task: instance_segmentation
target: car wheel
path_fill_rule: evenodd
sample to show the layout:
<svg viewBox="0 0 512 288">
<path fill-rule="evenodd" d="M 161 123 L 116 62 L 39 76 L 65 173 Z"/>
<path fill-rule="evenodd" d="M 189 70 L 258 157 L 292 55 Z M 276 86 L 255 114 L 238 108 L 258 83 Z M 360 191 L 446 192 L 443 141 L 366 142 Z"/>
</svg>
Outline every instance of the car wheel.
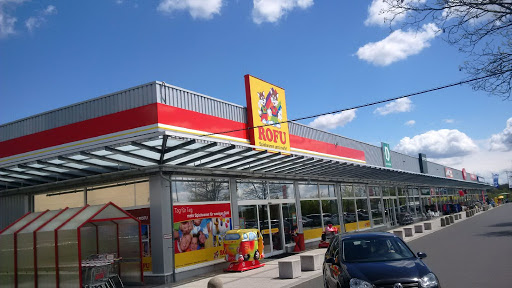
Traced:
<svg viewBox="0 0 512 288">
<path fill-rule="evenodd" d="M 255 260 L 259 260 L 260 258 L 260 254 L 258 250 L 256 250 L 254 254 L 254 258 Z"/>
<path fill-rule="evenodd" d="M 248 261 L 250 257 L 250 254 L 246 254 L 245 256 L 244 254 L 244 261 Z"/>
</svg>

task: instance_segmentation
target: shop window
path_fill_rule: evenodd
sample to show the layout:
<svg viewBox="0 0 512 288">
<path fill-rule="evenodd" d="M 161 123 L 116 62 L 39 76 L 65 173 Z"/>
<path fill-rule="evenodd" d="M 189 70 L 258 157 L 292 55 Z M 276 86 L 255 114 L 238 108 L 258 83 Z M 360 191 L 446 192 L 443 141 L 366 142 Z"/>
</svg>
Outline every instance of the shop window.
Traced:
<svg viewBox="0 0 512 288">
<path fill-rule="evenodd" d="M 341 185 L 340 187 L 340 191 L 342 195 L 342 198 L 350 198 L 354 197 L 353 189 L 352 185 Z"/>
<path fill-rule="evenodd" d="M 380 197 L 382 194 L 381 187 L 377 186 L 369 186 L 368 189 L 368 193 L 370 197 Z"/>
<path fill-rule="evenodd" d="M 124 183 L 118 183 L 87 188 L 87 204 L 92 205 L 98 205 L 112 202 L 117 205 L 124 208 L 145 205 L 149 205 L 149 182 L 143 179 Z"/>
<path fill-rule="evenodd" d="M 383 187 L 382 192 L 383 196 L 386 197 L 391 196 L 391 189 L 394 189 L 391 187 Z"/>
<path fill-rule="evenodd" d="M 423 188 L 419 191 L 421 191 L 421 195 L 427 196 L 430 195 L 430 189 L 428 188 Z"/>
<path fill-rule="evenodd" d="M 47 210 L 47 209 L 52 210 L 64 209 L 66 207 L 72 208 L 77 207 L 81 207 L 85 206 L 84 199 L 84 192 L 80 191 L 81 192 L 61 193 L 55 193 L 35 195 L 34 198 L 34 212 L 37 212 Z"/>
<path fill-rule="evenodd" d="M 268 199 L 266 182 L 262 181 L 245 181 L 241 182 L 237 182 L 237 191 L 239 200 L 255 200 Z"/>
<path fill-rule="evenodd" d="M 284 228 L 285 242 L 285 244 L 295 243 L 293 237 L 297 231 L 297 221 L 296 208 L 294 203 L 288 203 L 286 204 L 282 204 L 283 224 Z"/>
<path fill-rule="evenodd" d="M 316 184 L 299 184 L 299 188 L 300 198 L 302 199 L 306 199 L 319 198 L 318 191 L 318 185 Z"/>
<path fill-rule="evenodd" d="M 328 224 L 332 224 L 336 226 L 340 224 L 339 221 L 338 211 L 337 200 L 322 200 L 322 207 L 323 215 L 324 227 L 328 225 Z"/>
<path fill-rule="evenodd" d="M 136 194 L 135 185 L 127 185 L 125 186 L 121 186 L 105 188 L 88 188 L 87 193 L 87 204 L 92 205 L 97 205 L 112 202 L 121 207 L 130 207 L 135 206 L 135 196 Z"/>
<path fill-rule="evenodd" d="M 295 199 L 294 194 L 293 183 L 292 183 L 291 183 L 269 182 L 269 195 L 270 199 Z"/>
<path fill-rule="evenodd" d="M 343 206 L 343 215 L 345 230 L 347 232 L 357 230 L 357 224 L 356 211 L 355 200 L 353 199 L 344 199 L 342 200 Z"/>
<path fill-rule="evenodd" d="M 353 186 L 354 192 L 355 197 L 366 197 L 367 193 L 364 185 L 355 185 Z"/>
<path fill-rule="evenodd" d="M 259 229 L 258 224 L 256 206 L 238 206 L 239 212 L 238 210 L 240 227 L 242 229 Z"/>
<path fill-rule="evenodd" d="M 356 204 L 358 224 L 358 229 L 361 229 L 370 228 L 370 224 L 368 210 L 367 199 L 356 199 Z"/>
<path fill-rule="evenodd" d="M 174 178 L 172 184 L 172 189 L 173 200 L 178 203 L 189 202 L 197 202 L 220 201 L 230 201 L 229 186 L 227 179 L 218 179 L 196 178 Z"/>
<path fill-rule="evenodd" d="M 135 196 L 135 206 L 148 205 L 150 204 L 149 181 L 144 183 L 139 183 L 135 184 L 136 195 Z"/>
<path fill-rule="evenodd" d="M 370 198 L 370 204 L 372 216 L 373 225 L 379 225 L 383 224 L 382 206 L 379 198 Z"/>
<path fill-rule="evenodd" d="M 319 200 L 301 200 L 301 207 L 303 226 L 305 230 L 309 229 L 322 228 L 322 219 Z"/>
<path fill-rule="evenodd" d="M 320 184 L 319 187 L 320 197 L 325 198 L 327 198 L 336 197 L 334 187 L 334 185 Z"/>
</svg>

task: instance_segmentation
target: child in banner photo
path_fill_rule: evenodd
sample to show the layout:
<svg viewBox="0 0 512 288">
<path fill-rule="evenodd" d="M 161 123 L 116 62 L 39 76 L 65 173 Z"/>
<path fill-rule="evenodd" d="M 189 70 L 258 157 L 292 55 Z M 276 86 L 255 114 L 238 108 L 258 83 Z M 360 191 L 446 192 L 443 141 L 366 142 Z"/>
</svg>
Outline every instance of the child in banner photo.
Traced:
<svg viewBox="0 0 512 288">
<path fill-rule="evenodd" d="M 175 253 L 182 253 L 187 251 L 192 241 L 192 233 L 193 225 L 192 221 L 182 221 L 184 222 L 174 223 L 174 229 L 173 229 Z"/>
<path fill-rule="evenodd" d="M 193 224 L 192 235 L 196 237 L 197 237 L 198 242 L 198 246 L 197 250 L 200 249 L 205 248 L 206 244 L 206 242 L 208 239 L 211 232 L 211 225 L 208 224 L 210 224 L 212 219 L 208 218 L 209 219 L 197 219 L 193 220 Z"/>
</svg>

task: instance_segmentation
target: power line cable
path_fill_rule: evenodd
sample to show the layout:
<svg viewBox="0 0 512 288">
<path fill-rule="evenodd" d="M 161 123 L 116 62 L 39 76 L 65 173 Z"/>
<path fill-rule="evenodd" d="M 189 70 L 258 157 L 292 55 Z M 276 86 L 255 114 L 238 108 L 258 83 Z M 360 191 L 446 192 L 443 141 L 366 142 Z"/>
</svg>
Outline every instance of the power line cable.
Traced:
<svg viewBox="0 0 512 288">
<path fill-rule="evenodd" d="M 495 76 L 504 74 L 512 71 L 512 69 L 484 76 L 461 81 L 456 83 L 453 83 L 433 88 L 421 91 L 408 94 L 401 96 L 368 103 L 352 107 L 319 114 L 297 118 L 272 124 L 267 124 L 261 125 L 238 129 L 210 133 L 202 135 L 201 137 L 224 134 L 235 132 L 248 130 L 262 127 L 273 126 L 276 124 L 280 124 L 299 121 L 331 114 L 342 113 L 340 112 L 356 109 L 367 107 L 380 104 L 414 96 L 428 93 L 464 84 L 476 81 L 481 80 Z"/>
</svg>

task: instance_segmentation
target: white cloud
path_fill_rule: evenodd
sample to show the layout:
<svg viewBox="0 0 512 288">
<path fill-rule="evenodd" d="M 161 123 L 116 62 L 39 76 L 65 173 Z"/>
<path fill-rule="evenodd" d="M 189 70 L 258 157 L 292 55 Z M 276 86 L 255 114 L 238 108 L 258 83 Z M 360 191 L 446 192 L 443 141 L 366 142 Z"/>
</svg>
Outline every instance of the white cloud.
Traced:
<svg viewBox="0 0 512 288">
<path fill-rule="evenodd" d="M 509 118 L 506 123 L 506 128 L 501 133 L 492 135 L 489 141 L 490 149 L 492 151 L 512 151 L 512 118 Z"/>
<path fill-rule="evenodd" d="M 409 155 L 416 155 L 419 153 L 425 153 L 428 158 L 444 158 L 459 157 L 473 154 L 480 150 L 473 140 L 464 133 L 457 130 L 442 129 L 435 131 L 434 130 L 412 137 L 406 137 L 400 140 L 399 144 L 395 148 L 396 151 Z"/>
<path fill-rule="evenodd" d="M 57 14 L 57 10 L 55 6 L 51 5 L 50 5 L 42 11 L 40 12 L 38 16 L 29 17 L 25 22 L 25 25 L 30 32 L 33 32 L 34 29 L 39 27 L 44 23 L 46 22 L 46 16 Z"/>
<path fill-rule="evenodd" d="M 410 56 L 420 53 L 424 49 L 430 46 L 430 41 L 436 37 L 440 32 L 437 26 L 433 22 L 422 26 L 421 30 L 416 32 L 411 30 L 406 31 L 398 30 L 394 31 L 386 38 L 378 42 L 372 42 L 360 47 L 356 53 L 359 59 L 364 60 L 378 66 L 386 66 L 398 61 L 405 59 Z"/>
<path fill-rule="evenodd" d="M 309 126 L 323 130 L 327 130 L 334 129 L 338 127 L 342 127 L 353 120 L 356 116 L 356 108 L 351 110 L 344 111 L 340 113 L 324 115 L 317 118 L 309 124 Z"/>
<path fill-rule="evenodd" d="M 0 0 L 0 38 L 5 38 L 12 34 L 16 34 L 15 27 L 15 23 L 17 22 L 17 18 L 11 15 L 8 11 L 15 10 L 16 6 L 20 4 L 26 0 Z"/>
<path fill-rule="evenodd" d="M 407 112 L 411 111 L 413 104 L 412 106 L 412 101 L 408 98 L 402 98 L 391 102 L 387 104 L 383 107 L 379 107 L 374 110 L 374 114 L 385 115 L 395 113 Z"/>
<path fill-rule="evenodd" d="M 51 5 L 49 5 L 43 12 L 44 15 L 52 15 L 57 13 L 57 10 L 55 6 Z"/>
<path fill-rule="evenodd" d="M 499 184 L 507 183 L 506 171 L 512 171 L 512 161 L 504 161 L 504 159 L 512 159 L 512 151 L 505 152 L 491 151 L 487 151 L 482 149 L 477 152 L 463 157 L 456 157 L 433 159 L 428 158 L 436 163 L 462 170 L 464 167 L 468 173 L 476 174 L 485 177 L 486 181 L 492 181 L 491 173 L 500 173 Z"/>
<path fill-rule="evenodd" d="M 314 4 L 314 0 L 253 0 L 254 7 L 252 13 L 253 21 L 258 24 L 265 22 L 269 22 L 273 23 L 276 22 L 287 13 L 291 11 L 296 8 L 305 9 L 309 8 Z"/>
<path fill-rule="evenodd" d="M 415 125 L 416 121 L 414 120 L 410 120 L 406 122 L 405 125 L 407 126 L 411 126 Z"/>
<path fill-rule="evenodd" d="M 442 121 L 448 124 L 452 124 L 455 123 L 455 120 L 453 119 L 445 119 Z"/>
<path fill-rule="evenodd" d="M 215 14 L 220 15 L 220 11 L 223 4 L 223 0 L 162 0 L 158 6 L 157 10 L 164 13 L 170 14 L 175 11 L 182 10 L 188 10 L 193 19 L 212 19 Z"/>
<path fill-rule="evenodd" d="M 381 26 L 388 25 L 389 21 L 392 20 L 398 22 L 402 21 L 406 17 L 407 13 L 403 12 L 399 13 L 396 11 L 394 13 L 385 12 L 390 8 L 389 4 L 382 0 L 373 0 L 368 9 L 368 17 L 364 22 L 366 26 L 373 25 L 377 25 Z M 405 4 L 413 2 L 418 3 L 423 3 L 427 0 L 406 0 L 401 3 Z M 393 14 L 396 15 L 393 20 Z"/>
</svg>

